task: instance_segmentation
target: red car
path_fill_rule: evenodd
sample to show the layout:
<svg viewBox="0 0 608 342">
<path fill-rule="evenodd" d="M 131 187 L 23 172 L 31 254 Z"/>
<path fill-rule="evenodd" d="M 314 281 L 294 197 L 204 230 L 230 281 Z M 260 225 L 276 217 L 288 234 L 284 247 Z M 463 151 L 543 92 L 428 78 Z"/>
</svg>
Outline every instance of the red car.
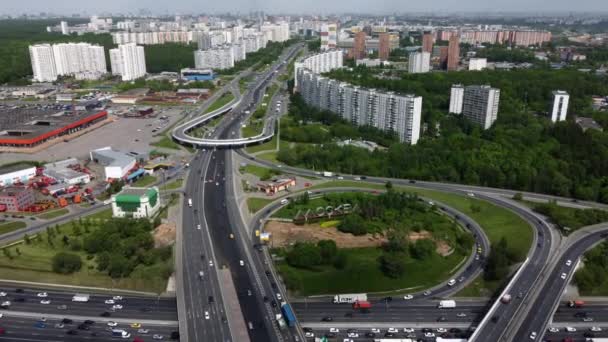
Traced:
<svg viewBox="0 0 608 342">
<path fill-rule="evenodd" d="M 134 337 L 136 338 L 132 341 L 135 342 L 144 342 L 144 340 L 138 337 Z"/>
</svg>

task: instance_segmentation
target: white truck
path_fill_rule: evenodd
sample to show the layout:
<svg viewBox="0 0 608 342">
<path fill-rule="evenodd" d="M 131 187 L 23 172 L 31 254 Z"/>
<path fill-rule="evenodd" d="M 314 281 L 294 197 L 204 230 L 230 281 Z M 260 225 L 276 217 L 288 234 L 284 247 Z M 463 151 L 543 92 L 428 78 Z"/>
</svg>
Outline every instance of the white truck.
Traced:
<svg viewBox="0 0 608 342">
<path fill-rule="evenodd" d="M 438 308 L 443 309 L 447 309 L 456 308 L 456 302 L 453 300 L 441 300 L 438 305 Z"/>
<path fill-rule="evenodd" d="M 335 295 L 333 299 L 333 303 L 351 303 L 351 304 L 357 301 L 367 301 L 367 294 L 365 293 L 360 293 L 358 294 L 341 294 Z"/>
<path fill-rule="evenodd" d="M 190 197 L 188 200 L 188 206 L 191 207 L 192 207 L 192 200 Z"/>
<path fill-rule="evenodd" d="M 88 294 L 75 294 L 72 299 L 73 302 L 88 302 L 90 298 L 90 295 Z"/>
<path fill-rule="evenodd" d="M 333 172 L 324 171 L 323 174 L 324 177 L 331 177 L 333 176 Z"/>
</svg>

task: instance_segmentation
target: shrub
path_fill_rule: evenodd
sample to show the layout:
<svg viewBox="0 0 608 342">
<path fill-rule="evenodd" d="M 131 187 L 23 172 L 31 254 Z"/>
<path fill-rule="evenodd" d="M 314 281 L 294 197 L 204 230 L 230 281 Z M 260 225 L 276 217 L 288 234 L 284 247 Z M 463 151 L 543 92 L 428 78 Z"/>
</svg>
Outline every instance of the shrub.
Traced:
<svg viewBox="0 0 608 342">
<path fill-rule="evenodd" d="M 72 253 L 64 252 L 58 252 L 52 259 L 52 268 L 54 272 L 62 274 L 70 274 L 76 272 L 80 270 L 82 266 L 82 261 L 80 256 L 76 254 Z"/>
</svg>

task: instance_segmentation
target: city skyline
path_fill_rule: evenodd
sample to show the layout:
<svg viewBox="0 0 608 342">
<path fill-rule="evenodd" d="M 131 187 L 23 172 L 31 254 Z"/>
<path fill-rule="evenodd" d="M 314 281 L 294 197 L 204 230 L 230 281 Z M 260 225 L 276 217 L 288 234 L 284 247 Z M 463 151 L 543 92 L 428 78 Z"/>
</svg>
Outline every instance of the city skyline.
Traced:
<svg viewBox="0 0 608 342">
<path fill-rule="evenodd" d="M 83 4 L 83 2 L 75 0 L 59 0 L 51 3 L 41 0 L 29 0 L 16 4 L 10 4 L 0 5 L 0 14 L 9 14 L 38 13 L 43 12 L 61 14 L 86 13 L 91 14 L 108 12 L 121 13 L 129 13 L 138 12 L 144 9 L 152 13 L 185 13 L 244 13 L 261 10 L 271 13 L 298 13 L 315 14 L 346 13 L 385 14 L 432 11 L 453 12 L 511 12 L 515 13 L 514 8 L 527 8 L 527 13 L 534 12 L 588 12 L 599 13 L 608 11 L 608 2 L 597 0 L 584 0 L 577 2 L 575 7 L 571 1 L 563 0 L 552 1 L 550 9 L 543 0 L 533 0 L 529 1 L 517 0 L 507 3 L 490 4 L 480 0 L 466 0 L 460 1 L 456 4 L 443 0 L 433 0 L 420 3 L 404 3 L 398 0 L 385 0 L 378 2 L 372 2 L 361 0 L 340 0 L 328 3 L 320 0 L 298 1 L 285 2 L 278 0 L 236 0 L 208 3 L 203 3 L 192 0 L 179 0 L 169 3 L 153 0 L 138 1 L 130 0 L 123 1 L 113 0 Z"/>
</svg>

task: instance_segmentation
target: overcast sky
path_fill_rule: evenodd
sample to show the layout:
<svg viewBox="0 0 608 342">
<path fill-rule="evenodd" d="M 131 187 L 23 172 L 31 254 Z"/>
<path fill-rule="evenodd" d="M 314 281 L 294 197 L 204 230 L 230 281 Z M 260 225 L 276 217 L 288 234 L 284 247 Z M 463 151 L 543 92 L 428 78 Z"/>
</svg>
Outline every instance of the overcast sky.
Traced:
<svg viewBox="0 0 608 342">
<path fill-rule="evenodd" d="M 401 13 L 425 11 L 498 11 L 521 12 L 571 11 L 608 12 L 608 0 L 455 0 L 297 0 L 0 0 L 0 13 L 12 14 L 30 12 L 34 13 L 47 12 L 66 14 L 79 13 L 100 13 L 104 12 L 123 13 L 135 13 L 140 9 L 144 8 L 158 14 L 220 12 L 246 13 L 252 10 L 264 10 L 270 13 L 286 12 L 291 13 L 317 13 L 321 14 L 351 12 L 370 13 Z"/>
</svg>

